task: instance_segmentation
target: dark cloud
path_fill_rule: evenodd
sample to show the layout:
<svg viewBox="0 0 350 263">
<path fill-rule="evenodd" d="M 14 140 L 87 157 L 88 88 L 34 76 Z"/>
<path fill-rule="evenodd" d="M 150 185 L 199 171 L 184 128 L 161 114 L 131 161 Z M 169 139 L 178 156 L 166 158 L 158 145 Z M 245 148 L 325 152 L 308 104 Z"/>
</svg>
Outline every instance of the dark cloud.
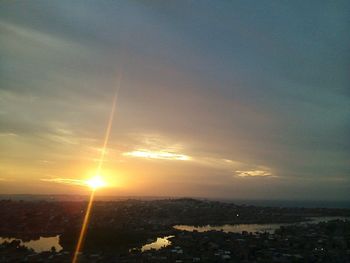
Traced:
<svg viewBox="0 0 350 263">
<path fill-rule="evenodd" d="M 2 36 L 0 43 L 0 144 L 13 155 L 11 163 L 16 163 L 14 151 L 30 159 L 30 151 L 41 150 L 40 158 L 45 155 L 44 145 L 48 144 L 50 153 L 57 151 L 57 156 L 70 156 L 89 147 L 98 147 L 104 132 L 118 76 L 122 74 L 122 87 L 118 97 L 116 117 L 111 138 L 111 146 L 117 148 L 114 158 L 118 161 L 124 151 L 132 151 L 147 144 L 139 142 L 137 136 L 146 137 L 150 134 L 159 139 L 160 145 L 183 145 L 180 153 L 196 157 L 199 161 L 188 164 L 191 168 L 182 170 L 177 163 L 158 171 L 154 178 L 165 176 L 174 169 L 194 178 L 199 174 L 214 184 L 203 185 L 193 180 L 187 181 L 174 175 L 179 195 L 181 185 L 186 184 L 186 195 L 192 191 L 196 195 L 207 192 L 212 196 L 223 194 L 228 197 L 232 188 L 241 191 L 236 197 L 245 196 L 244 191 L 255 191 L 255 197 L 264 196 L 271 190 L 275 197 L 283 195 L 283 189 L 301 189 L 301 178 L 308 180 L 300 194 L 307 196 L 306 188 L 311 188 L 315 196 L 323 195 L 315 188 L 327 185 L 325 179 L 332 181 L 333 198 L 345 182 L 349 183 L 350 135 L 349 56 L 350 52 L 349 15 L 350 6 L 348 1 L 320 3 L 316 1 L 268 2 L 225 1 L 220 3 L 209 1 L 139 2 L 41 1 L 5 2 L 0 4 L 0 28 Z M 271 178 L 235 178 L 235 171 L 269 173 Z M 222 165 L 220 160 L 233 160 L 237 166 Z M 150 169 L 156 173 L 160 163 L 152 162 Z M 292 191 L 285 196 L 294 197 Z M 128 159 L 126 163 L 139 162 Z M 39 171 L 35 178 L 41 179 Z M 135 181 L 142 177 L 135 175 Z M 160 180 L 165 185 L 169 182 Z"/>
</svg>

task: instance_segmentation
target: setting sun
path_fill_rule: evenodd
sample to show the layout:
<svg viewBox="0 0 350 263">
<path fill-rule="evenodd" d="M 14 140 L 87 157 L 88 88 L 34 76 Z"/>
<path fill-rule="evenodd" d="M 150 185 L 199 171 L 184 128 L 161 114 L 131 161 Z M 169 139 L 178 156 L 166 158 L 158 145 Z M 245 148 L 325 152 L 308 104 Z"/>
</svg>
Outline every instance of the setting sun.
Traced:
<svg viewBox="0 0 350 263">
<path fill-rule="evenodd" d="M 229 0 L 219 1 L 136 1 L 36 0 L 0 1 L 0 263 L 27 262 L 53 263 L 142 262 L 350 262 L 350 71 L 350 0 L 324 1 Z"/>
<path fill-rule="evenodd" d="M 86 181 L 86 184 L 91 188 L 95 190 L 95 189 L 100 188 L 106 186 L 106 182 L 100 177 L 102 176 L 95 176 L 90 179 Z"/>
</svg>

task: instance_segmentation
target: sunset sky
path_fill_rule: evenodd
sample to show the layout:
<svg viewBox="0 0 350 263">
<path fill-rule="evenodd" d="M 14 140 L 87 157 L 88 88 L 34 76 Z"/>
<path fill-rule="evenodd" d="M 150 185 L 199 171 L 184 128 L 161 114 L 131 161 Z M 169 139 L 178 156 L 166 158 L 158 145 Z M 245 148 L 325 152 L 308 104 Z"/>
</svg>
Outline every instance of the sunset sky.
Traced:
<svg viewBox="0 0 350 263">
<path fill-rule="evenodd" d="M 118 90 L 114 117 L 102 167 L 100 174 L 108 185 L 98 193 L 107 195 L 190 196 L 236 198 L 349 200 L 350 176 L 350 1 L 98 1 L 0 1 L 0 194 L 20 193 L 43 194 L 86 194 L 89 190 L 83 183 L 94 175 L 102 150 L 114 97 Z"/>
</svg>

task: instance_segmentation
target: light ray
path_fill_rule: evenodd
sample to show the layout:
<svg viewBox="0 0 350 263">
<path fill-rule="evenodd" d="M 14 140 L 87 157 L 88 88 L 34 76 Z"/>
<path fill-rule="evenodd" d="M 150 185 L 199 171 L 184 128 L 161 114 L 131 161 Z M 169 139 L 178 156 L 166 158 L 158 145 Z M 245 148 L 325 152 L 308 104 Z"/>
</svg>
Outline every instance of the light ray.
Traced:
<svg viewBox="0 0 350 263">
<path fill-rule="evenodd" d="M 121 85 L 121 81 L 122 75 L 120 74 L 117 80 L 117 85 L 115 95 L 113 99 L 112 106 L 108 122 L 102 149 L 101 152 L 96 171 L 96 175 L 99 175 L 101 171 L 103 164 L 108 143 L 115 113 L 118 94 Z M 92 190 L 83 222 L 79 237 L 73 258 L 72 263 L 76 263 L 78 262 L 80 253 L 85 239 L 87 227 L 89 223 L 90 216 L 94 198 L 96 188 L 92 188 Z"/>
<path fill-rule="evenodd" d="M 78 256 L 79 256 L 82 245 L 83 242 L 85 237 L 86 231 L 88 224 L 91 212 L 95 191 L 95 189 L 93 189 L 91 193 L 87 208 L 83 222 L 77 245 L 73 258 L 72 263 L 74 263 L 78 262 Z"/>
</svg>

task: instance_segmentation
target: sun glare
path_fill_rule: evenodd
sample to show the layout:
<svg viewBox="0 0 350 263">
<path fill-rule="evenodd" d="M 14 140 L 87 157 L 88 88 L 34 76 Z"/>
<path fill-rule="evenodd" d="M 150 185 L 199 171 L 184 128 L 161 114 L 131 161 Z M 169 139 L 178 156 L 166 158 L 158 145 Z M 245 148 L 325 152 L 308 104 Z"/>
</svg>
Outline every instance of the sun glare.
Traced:
<svg viewBox="0 0 350 263">
<path fill-rule="evenodd" d="M 106 186 L 106 185 L 105 181 L 100 177 L 102 176 L 95 176 L 93 177 L 86 182 L 89 187 L 95 190 L 96 189 Z"/>
</svg>

